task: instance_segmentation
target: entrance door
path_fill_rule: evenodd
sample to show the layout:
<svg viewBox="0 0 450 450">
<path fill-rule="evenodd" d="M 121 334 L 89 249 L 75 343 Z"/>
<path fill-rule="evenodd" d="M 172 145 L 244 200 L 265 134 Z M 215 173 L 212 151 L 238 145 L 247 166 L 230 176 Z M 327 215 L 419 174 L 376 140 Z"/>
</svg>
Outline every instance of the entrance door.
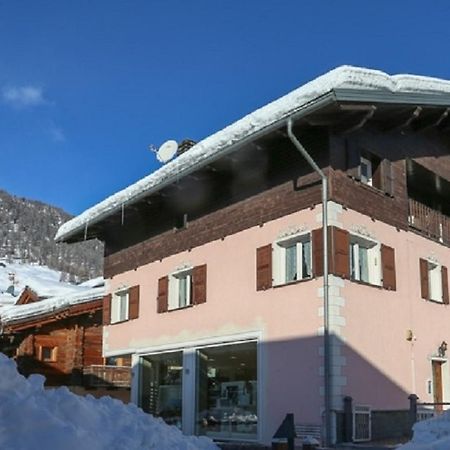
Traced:
<svg viewBox="0 0 450 450">
<path fill-rule="evenodd" d="M 443 403 L 443 395 L 442 372 L 442 361 L 432 361 L 433 385 L 434 403 Z M 440 412 L 442 411 L 443 407 L 442 405 L 435 405 L 435 411 Z"/>
</svg>

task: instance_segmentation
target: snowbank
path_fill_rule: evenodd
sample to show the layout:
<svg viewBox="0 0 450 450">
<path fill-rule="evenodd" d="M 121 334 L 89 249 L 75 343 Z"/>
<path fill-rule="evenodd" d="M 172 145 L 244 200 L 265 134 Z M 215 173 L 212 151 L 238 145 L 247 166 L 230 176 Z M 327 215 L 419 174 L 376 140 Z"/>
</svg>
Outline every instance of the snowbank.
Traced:
<svg viewBox="0 0 450 450">
<path fill-rule="evenodd" d="M 95 399 L 91 396 L 81 397 L 72 393 L 65 387 L 45 391 L 43 385 L 45 378 L 40 375 L 32 375 L 27 379 L 18 374 L 15 363 L 0 353 L 0 448 L 7 450 L 34 450 L 38 449 L 53 450 L 136 450 L 219 450 L 209 439 L 184 436 L 178 429 L 148 415 L 134 405 L 125 405 L 118 400 L 107 397 Z"/>
<path fill-rule="evenodd" d="M 107 198 L 61 226 L 56 234 L 55 241 L 62 241 L 104 217 L 118 210 L 123 206 L 137 200 L 140 195 L 148 194 L 157 190 L 175 177 L 182 177 L 192 169 L 205 164 L 228 148 L 281 120 L 285 119 L 294 113 L 301 110 L 334 89 L 341 88 L 357 90 L 374 90 L 392 92 L 431 94 L 442 93 L 450 93 L 450 81 L 428 77 L 409 75 L 397 75 L 391 76 L 381 71 L 349 66 L 341 66 L 311 81 L 282 97 L 249 114 L 236 122 L 197 143 L 189 150 L 151 174 L 119 192 Z"/>
<path fill-rule="evenodd" d="M 450 450 L 450 410 L 442 414 L 429 420 L 422 421 L 415 424 L 413 429 L 414 433 L 412 441 L 398 448 L 397 450 Z"/>
</svg>

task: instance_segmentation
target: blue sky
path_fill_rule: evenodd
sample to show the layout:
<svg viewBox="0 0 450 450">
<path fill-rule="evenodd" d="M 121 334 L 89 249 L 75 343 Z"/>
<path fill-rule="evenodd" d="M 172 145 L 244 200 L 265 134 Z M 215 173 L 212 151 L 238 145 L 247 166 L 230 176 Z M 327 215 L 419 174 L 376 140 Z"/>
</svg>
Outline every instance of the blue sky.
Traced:
<svg viewBox="0 0 450 450">
<path fill-rule="evenodd" d="M 0 151 L 1 159 L 0 188 L 14 194 L 48 202 L 76 214 L 156 169 L 159 165 L 148 149 L 149 143 L 158 146 L 167 139 L 200 139 L 335 66 L 349 64 L 381 69 L 390 73 L 414 73 L 450 78 L 449 42 L 450 4 L 447 0 L 427 2 L 400 0 L 355 1 L 245 0 L 88 0 L 67 1 L 0 0 Z"/>
</svg>

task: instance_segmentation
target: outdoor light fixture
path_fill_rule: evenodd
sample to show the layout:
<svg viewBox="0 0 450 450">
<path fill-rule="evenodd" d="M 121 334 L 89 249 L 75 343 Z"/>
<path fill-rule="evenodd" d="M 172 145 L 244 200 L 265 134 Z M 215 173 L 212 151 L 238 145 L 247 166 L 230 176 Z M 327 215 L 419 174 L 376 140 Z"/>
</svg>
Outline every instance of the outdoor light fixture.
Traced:
<svg viewBox="0 0 450 450">
<path fill-rule="evenodd" d="M 446 341 L 442 341 L 442 342 L 438 348 L 438 354 L 440 357 L 444 357 L 446 353 L 448 345 Z"/>
</svg>

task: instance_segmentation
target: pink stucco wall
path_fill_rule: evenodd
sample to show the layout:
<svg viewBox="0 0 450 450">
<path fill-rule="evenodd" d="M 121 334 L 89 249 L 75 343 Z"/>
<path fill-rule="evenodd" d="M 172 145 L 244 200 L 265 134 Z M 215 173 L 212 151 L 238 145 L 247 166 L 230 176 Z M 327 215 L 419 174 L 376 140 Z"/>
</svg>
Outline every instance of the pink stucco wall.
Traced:
<svg viewBox="0 0 450 450">
<path fill-rule="evenodd" d="M 299 422 L 320 423 L 320 409 L 321 405 L 319 367 L 322 363 L 318 348 L 323 343 L 316 333 L 322 321 L 318 314 L 321 303 L 317 292 L 323 281 L 313 280 L 260 292 L 256 292 L 256 249 L 274 241 L 280 233 L 294 226 L 301 226 L 305 231 L 320 227 L 316 217 L 320 209 L 311 210 L 305 210 L 225 238 L 165 259 L 116 276 L 110 282 L 109 288 L 112 292 L 121 285 L 140 285 L 140 312 L 139 319 L 107 327 L 106 332 L 107 353 L 129 349 L 143 349 L 160 346 L 176 346 L 184 342 L 191 342 L 214 337 L 220 342 L 220 337 L 257 331 L 263 336 L 260 341 L 263 363 L 261 378 L 263 399 L 267 411 L 263 429 L 265 442 L 269 440 L 287 412 L 293 412 Z M 177 266 L 187 262 L 193 265 L 207 264 L 207 303 L 193 307 L 161 314 L 156 314 L 157 280 L 175 270 Z"/>
<path fill-rule="evenodd" d="M 419 396 L 421 401 L 432 401 L 432 396 L 426 392 L 426 380 L 432 379 L 431 366 L 431 358 L 436 355 L 438 347 L 442 341 L 450 342 L 450 306 L 422 300 L 420 289 L 419 258 L 435 257 L 442 265 L 450 266 L 450 252 L 447 247 L 411 232 L 400 231 L 390 226 L 353 211 L 346 211 L 342 216 L 343 228 L 350 230 L 363 226 L 375 239 L 395 249 L 397 290 L 391 292 L 376 287 L 364 286 L 347 281 L 343 290 L 346 301 L 344 311 L 346 322 L 344 333 L 347 343 L 347 366 L 345 372 L 348 379 L 346 389 L 358 403 L 371 405 L 375 408 L 404 408 L 407 404 L 406 396 L 413 392 Z M 448 387 L 449 379 L 448 368 L 444 363 L 444 391 Z M 414 338 L 411 342 L 407 340 L 407 330 L 412 330 Z M 363 355 L 364 364 L 356 355 Z"/>
<path fill-rule="evenodd" d="M 182 253 L 116 276 L 108 283 L 111 293 L 122 285 L 140 285 L 140 314 L 138 319 L 105 328 L 105 354 L 134 352 L 143 353 L 159 347 L 175 348 L 187 343 L 200 343 L 205 339 L 211 339 L 218 343 L 225 337 L 255 332 L 260 333 L 261 367 L 260 380 L 263 395 L 262 440 L 267 443 L 286 413 L 293 412 L 297 422 L 320 424 L 322 403 L 321 388 L 324 379 L 320 375 L 322 338 L 318 332 L 323 320 L 319 313 L 323 301 L 318 292 L 323 283 L 321 278 L 260 292 L 256 292 L 256 249 L 276 240 L 279 235 L 292 227 L 302 227 L 305 231 L 320 228 L 320 207 L 302 211 Z M 390 291 L 345 280 L 339 294 L 344 300 L 339 312 L 345 321 L 338 338 L 343 344 L 340 373 L 343 378 L 341 395 L 352 395 L 356 404 L 367 404 L 376 409 L 407 409 L 407 396 L 414 391 L 424 402 L 433 399 L 426 392 L 426 381 L 431 378 L 431 358 L 443 340 L 450 342 L 450 306 L 428 302 L 420 298 L 419 258 L 434 257 L 444 265 L 450 266 L 450 249 L 410 232 L 399 231 L 392 227 L 350 210 L 343 210 L 336 218 L 346 230 L 364 229 L 378 241 L 396 249 L 397 291 Z M 156 314 L 157 279 L 174 271 L 183 262 L 194 265 L 207 264 L 207 303 L 193 307 L 162 314 Z M 446 400 L 450 400 L 449 373 L 444 372 L 444 387 Z M 407 341 L 407 330 L 413 330 L 414 341 Z"/>
</svg>

